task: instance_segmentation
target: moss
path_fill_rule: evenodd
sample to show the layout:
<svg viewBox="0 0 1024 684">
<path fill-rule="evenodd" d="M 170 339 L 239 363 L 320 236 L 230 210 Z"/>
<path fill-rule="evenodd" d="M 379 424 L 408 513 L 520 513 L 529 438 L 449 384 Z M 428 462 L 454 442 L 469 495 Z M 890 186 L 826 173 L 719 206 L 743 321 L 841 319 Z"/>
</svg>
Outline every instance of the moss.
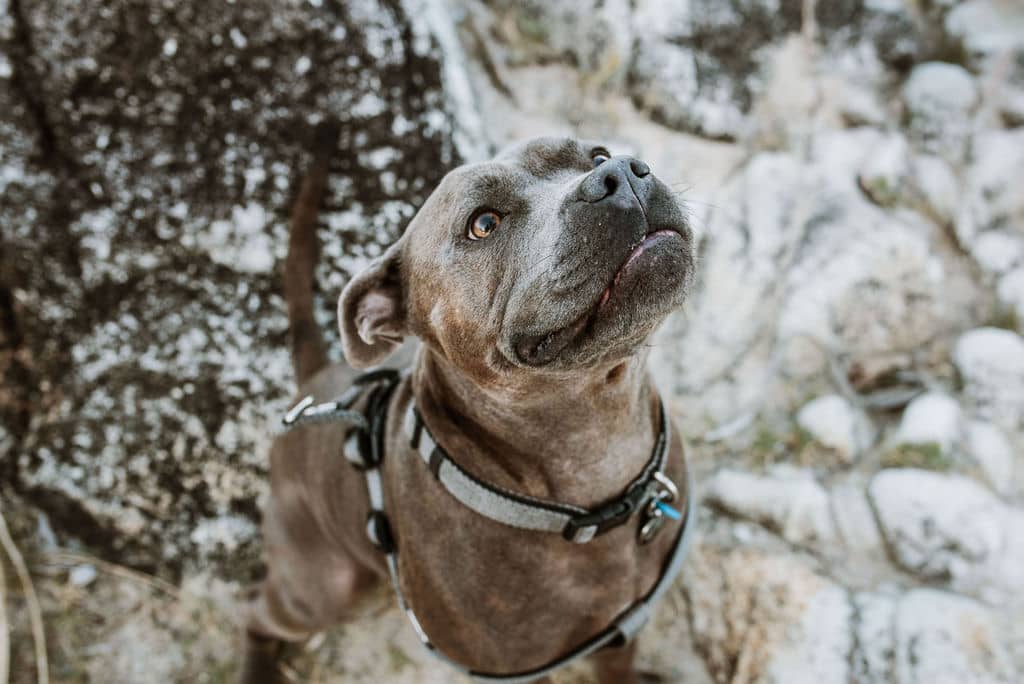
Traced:
<svg viewBox="0 0 1024 684">
<path fill-rule="evenodd" d="M 1000 328 L 1020 333 L 1024 331 L 1022 328 L 1022 323 L 1016 311 L 1013 307 L 1000 306 L 986 323 L 986 326 Z"/>
<path fill-rule="evenodd" d="M 389 645 L 388 650 L 390 667 L 393 672 L 397 672 L 414 663 L 407 654 L 395 645 Z"/>
<path fill-rule="evenodd" d="M 525 13 L 517 17 L 516 24 L 519 31 L 524 37 L 536 43 L 545 44 L 548 42 L 549 30 L 544 17 L 538 12 Z"/>
<path fill-rule="evenodd" d="M 882 455 L 881 464 L 883 468 L 917 468 L 936 471 L 949 471 L 952 466 L 952 460 L 945 454 L 937 443 L 930 442 L 918 444 L 901 444 L 888 450 Z"/>
</svg>

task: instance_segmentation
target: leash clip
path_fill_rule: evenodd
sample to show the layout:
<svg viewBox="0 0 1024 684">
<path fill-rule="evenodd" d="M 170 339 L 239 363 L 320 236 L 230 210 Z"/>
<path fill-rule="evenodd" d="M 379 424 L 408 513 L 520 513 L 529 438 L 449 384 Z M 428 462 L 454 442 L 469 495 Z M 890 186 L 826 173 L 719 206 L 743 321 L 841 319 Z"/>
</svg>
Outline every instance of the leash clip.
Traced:
<svg viewBox="0 0 1024 684">
<path fill-rule="evenodd" d="M 660 471 L 655 471 L 652 475 L 654 492 L 645 509 L 639 533 L 640 544 L 646 544 L 653 540 L 663 528 L 667 518 L 676 521 L 681 520 L 682 514 L 670 504 L 679 498 L 678 489 L 673 481 Z"/>
</svg>

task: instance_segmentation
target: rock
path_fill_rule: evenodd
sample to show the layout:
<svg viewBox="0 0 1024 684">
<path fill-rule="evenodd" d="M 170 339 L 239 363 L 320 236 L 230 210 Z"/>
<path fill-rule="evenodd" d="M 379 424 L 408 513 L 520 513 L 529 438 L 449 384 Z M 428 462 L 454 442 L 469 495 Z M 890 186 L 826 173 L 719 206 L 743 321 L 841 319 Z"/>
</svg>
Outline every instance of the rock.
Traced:
<svg viewBox="0 0 1024 684">
<path fill-rule="evenodd" d="M 952 225 L 958 213 L 961 193 L 961 183 L 949 163 L 940 157 L 933 155 L 917 155 L 912 159 L 911 182 L 915 184 L 917 192 L 920 196 L 928 213 L 944 225 Z"/>
<path fill-rule="evenodd" d="M 896 437 L 898 443 L 923 445 L 930 444 L 937 444 L 945 454 L 950 454 L 957 445 L 960 440 L 963 429 L 963 420 L 960 407 L 956 400 L 947 395 L 935 392 L 929 392 L 914 399 L 904 410 Z"/>
<path fill-rule="evenodd" d="M 966 181 L 955 225 L 955 230 L 959 243 L 969 252 L 974 253 L 976 238 L 988 230 L 1002 230 L 1021 235 L 1021 227 L 1024 223 L 1024 188 L 1016 179 L 1024 175 L 1024 129 L 1015 129 L 1010 131 L 990 130 L 975 135 L 972 146 L 972 162 L 966 174 Z"/>
<path fill-rule="evenodd" d="M 718 139 L 738 139 L 752 129 L 749 115 L 769 79 L 787 83 L 803 92 L 810 84 L 777 72 L 765 73 L 780 47 L 810 24 L 799 3 L 777 3 L 764 0 L 697 0 L 688 3 L 666 4 L 648 0 L 637 5 L 632 33 L 642 39 L 635 42 L 635 57 L 627 78 L 629 92 L 637 105 L 668 126 Z M 905 7 L 875 3 L 818 3 L 814 7 L 813 25 L 822 35 L 821 42 L 828 52 L 846 56 L 851 46 L 864 61 L 903 68 L 915 61 L 921 46 L 921 34 Z M 799 71 L 809 60 L 789 62 Z"/>
<path fill-rule="evenodd" d="M 1007 231 L 998 229 L 984 232 L 977 236 L 972 245 L 972 254 L 979 265 L 988 273 L 995 275 L 1000 275 L 1010 271 L 1013 267 L 1024 263 L 1024 237 L 1016 235 Z"/>
<path fill-rule="evenodd" d="M 330 119 L 340 131 L 324 204 L 318 314 L 334 340 L 334 298 L 351 272 L 397 236 L 421 200 L 458 157 L 443 79 L 443 55 L 422 22 L 396 5 L 369 0 L 336 5 L 263 1 L 218 5 L 202 2 L 81 4 L 49 0 L 23 4 L 12 16 L 19 39 L 0 34 L 0 50 L 23 77 L 0 89 L 0 224 L 12 227 L 0 236 L 0 354 L 7 354 L 7 327 L 12 320 L 18 365 L 0 364 L 4 385 L 18 400 L 0 404 L 6 431 L 1 458 L 18 491 L 46 511 L 62 538 L 76 537 L 113 561 L 151 571 L 177 573 L 184 565 L 222 563 L 245 576 L 256 564 L 260 500 L 266 492 L 269 429 L 288 401 L 293 387 L 278 267 L 287 245 L 286 224 L 295 190 L 310 162 L 315 124 Z M 7 19 L 7 3 L 0 3 L 0 24 Z"/>
<path fill-rule="evenodd" d="M 888 594 L 873 592 L 858 592 L 852 596 L 851 602 L 854 610 L 853 631 L 855 647 L 851 653 L 852 681 L 862 684 L 888 684 L 895 681 L 894 644 L 894 622 L 896 599 Z"/>
<path fill-rule="evenodd" d="M 927 682 L 931 684 L 1009 684 L 1016 679 L 1000 628 L 989 610 L 982 605 L 967 598 L 931 589 L 914 589 L 897 603 L 894 615 L 895 634 L 893 682 Z"/>
<path fill-rule="evenodd" d="M 1024 428 L 1024 338 L 1012 331 L 995 328 L 978 328 L 965 333 L 957 340 L 953 354 L 953 360 L 964 382 L 964 394 L 974 404 L 979 415 L 990 420 L 1011 433 Z"/>
<path fill-rule="evenodd" d="M 887 119 L 887 113 L 875 92 L 871 89 L 853 84 L 849 84 L 843 91 L 840 103 L 840 113 L 844 123 L 848 126 L 867 126 L 882 127 Z"/>
<path fill-rule="evenodd" d="M 726 468 L 717 472 L 703 487 L 705 501 L 730 513 L 765 525 L 792 543 L 810 545 L 831 544 L 836 535 L 827 493 L 810 472 L 779 465 L 765 477 Z"/>
<path fill-rule="evenodd" d="M 858 561 L 867 561 L 875 563 L 886 559 L 884 541 L 878 529 L 874 514 L 866 496 L 863 485 L 858 482 L 845 481 L 837 484 L 830 488 L 830 507 L 839 540 L 846 551 L 844 565 L 848 571 L 853 566 L 859 565 Z"/>
<path fill-rule="evenodd" d="M 989 600 L 1005 600 L 1024 587 L 1024 541 L 1015 528 L 1024 522 L 1024 512 L 1008 508 L 992 493 L 976 482 L 963 476 L 947 475 L 915 469 L 886 469 L 872 479 L 868 491 L 880 528 L 895 561 L 903 568 L 927 580 L 947 582 L 956 590 L 981 596 Z"/>
<path fill-rule="evenodd" d="M 820 443 L 838 452 L 848 461 L 858 454 L 868 444 L 870 429 L 864 417 L 858 414 L 846 399 L 838 395 L 826 395 L 815 399 L 802 406 L 796 417 L 797 424 Z"/>
<path fill-rule="evenodd" d="M 997 297 L 1000 305 L 1005 311 L 1012 312 L 1017 321 L 1024 321 L 1024 266 L 1020 266 L 1000 277 L 997 288 Z"/>
<path fill-rule="evenodd" d="M 873 149 L 872 153 L 863 160 L 857 176 L 858 183 L 865 193 L 877 204 L 884 207 L 894 206 L 905 199 L 910 176 L 910 152 L 905 138 L 897 134 L 892 134 L 883 139 L 879 145 Z"/>
<path fill-rule="evenodd" d="M 860 684 L 889 684 L 893 682 L 921 682 L 949 684 L 1007 684 L 1013 680 L 1013 668 L 1006 646 L 1007 641 L 996 617 L 985 606 L 970 599 L 933 589 L 914 589 L 901 596 L 888 592 L 859 592 L 853 595 L 855 647 L 851 656 L 854 681 Z"/>
<path fill-rule="evenodd" d="M 76 587 L 85 587 L 93 583 L 98 575 L 95 565 L 90 564 L 80 564 L 75 566 L 70 570 L 68 578 L 70 583 Z"/>
<path fill-rule="evenodd" d="M 945 29 L 949 36 L 962 44 L 969 57 L 976 66 L 980 66 L 987 59 L 1004 53 L 1024 51 L 1024 8 L 1018 3 L 1005 0 L 969 0 L 954 7 L 945 18 Z"/>
<path fill-rule="evenodd" d="M 973 78 L 964 68 L 957 65 L 940 62 L 929 62 L 915 66 L 903 87 L 902 94 L 907 113 L 909 130 L 916 142 L 926 151 L 938 153 L 955 162 L 963 159 L 970 130 L 970 117 L 979 100 L 979 92 Z"/>
<path fill-rule="evenodd" d="M 1024 89 L 1007 86 L 1002 89 L 1001 98 L 998 104 L 1000 114 L 1005 124 L 1009 127 L 1017 127 L 1024 126 Z"/>
<path fill-rule="evenodd" d="M 702 548 L 695 554 L 683 579 L 690 600 L 692 627 L 698 649 L 702 652 L 712 677 L 720 684 L 739 682 L 783 684 L 840 684 L 850 681 L 848 654 L 853 644 L 849 624 L 852 611 L 844 589 L 812 571 L 806 563 L 790 556 L 776 556 L 748 550 L 722 550 Z"/>
<path fill-rule="evenodd" d="M 746 373 L 741 362 L 762 352 L 766 339 L 765 332 L 774 325 L 775 313 L 784 292 L 778 286 L 779 272 L 787 270 L 799 237 L 800 227 L 812 210 L 811 181 L 799 160 L 789 154 L 757 154 L 714 198 L 715 209 L 710 213 L 700 281 L 691 297 L 686 316 L 674 318 L 669 325 L 677 346 L 702 359 L 699 365 L 677 358 L 671 372 L 677 392 L 703 396 L 702 409 L 717 422 L 729 420 L 750 409 L 750 403 L 764 396 L 764 375 L 755 371 Z M 751 360 L 754 367 L 761 367 L 762 359 Z"/>
<path fill-rule="evenodd" d="M 986 422 L 977 420 L 968 422 L 966 430 L 966 449 L 968 454 L 981 468 L 989 483 L 998 493 L 1005 494 L 1012 491 L 1015 465 L 1013 449 L 1002 431 L 998 427 Z"/>
</svg>

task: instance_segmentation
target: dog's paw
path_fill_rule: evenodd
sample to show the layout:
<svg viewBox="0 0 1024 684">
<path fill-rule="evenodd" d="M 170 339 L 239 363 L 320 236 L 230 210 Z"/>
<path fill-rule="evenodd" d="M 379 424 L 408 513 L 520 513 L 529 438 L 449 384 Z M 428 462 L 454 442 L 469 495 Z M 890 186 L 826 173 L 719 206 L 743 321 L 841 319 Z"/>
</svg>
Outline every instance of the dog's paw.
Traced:
<svg viewBox="0 0 1024 684">
<path fill-rule="evenodd" d="M 239 679 L 239 684 L 284 684 L 285 680 L 281 674 L 280 662 L 284 644 L 278 640 L 264 638 L 251 634 L 247 634 L 246 639 L 244 661 Z"/>
</svg>

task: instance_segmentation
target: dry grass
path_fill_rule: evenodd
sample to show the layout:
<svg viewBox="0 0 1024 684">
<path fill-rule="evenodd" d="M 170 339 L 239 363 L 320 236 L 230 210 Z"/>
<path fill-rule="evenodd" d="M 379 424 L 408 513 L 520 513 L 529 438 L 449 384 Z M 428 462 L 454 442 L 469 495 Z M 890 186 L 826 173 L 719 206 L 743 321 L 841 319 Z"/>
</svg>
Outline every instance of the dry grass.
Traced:
<svg viewBox="0 0 1024 684">
<path fill-rule="evenodd" d="M 42 613 L 34 585 L 23 558 L 9 532 L 2 510 L 0 510 L 0 543 L 12 565 L 21 584 L 28 608 L 36 660 L 36 671 L 38 684 L 49 684 L 49 668 L 47 656 L 46 638 L 43 624 Z"/>
</svg>

